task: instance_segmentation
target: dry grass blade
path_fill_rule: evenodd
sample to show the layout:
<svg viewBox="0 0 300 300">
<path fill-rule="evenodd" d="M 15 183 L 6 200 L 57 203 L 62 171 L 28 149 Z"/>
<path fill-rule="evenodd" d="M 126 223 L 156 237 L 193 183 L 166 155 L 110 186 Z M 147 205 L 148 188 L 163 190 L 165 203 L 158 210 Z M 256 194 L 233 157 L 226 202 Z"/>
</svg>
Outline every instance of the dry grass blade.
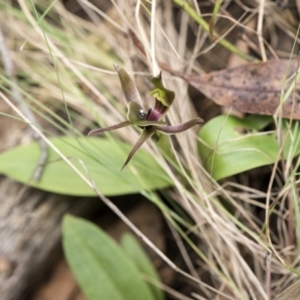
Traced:
<svg viewBox="0 0 300 300">
<path fill-rule="evenodd" d="M 113 64 L 118 64 L 134 78 L 145 107 L 153 107 L 154 101 L 149 95 L 151 74 L 157 73 L 157 61 L 162 61 L 169 67 L 168 71 L 188 69 L 187 73 L 207 71 L 208 75 L 194 76 L 178 73 L 171 77 L 165 72 L 163 78 L 167 86 L 176 93 L 176 98 L 167 115 L 167 120 L 172 126 L 199 117 L 198 112 L 206 116 L 206 106 L 201 104 L 201 112 L 195 110 L 191 97 L 194 93 L 194 102 L 200 102 L 199 94 L 189 90 L 188 83 L 219 104 L 252 113 L 273 114 L 283 100 L 282 117 L 300 119 L 299 85 L 288 95 L 289 89 L 282 89 L 285 76 L 290 86 L 295 85 L 298 62 L 282 60 L 257 63 L 234 69 L 213 72 L 217 67 L 224 70 L 224 47 L 221 51 L 217 46 L 210 49 L 211 42 L 198 26 L 176 3 L 188 3 L 184 1 L 125 2 L 114 0 L 103 10 L 87 1 L 80 1 L 89 20 L 77 16 L 67 11 L 61 2 L 52 2 L 50 10 L 48 1 L 31 1 L 19 0 L 20 7 L 0 3 L 0 25 L 4 32 L 9 32 L 8 43 L 19 78 L 18 84 L 27 104 L 41 119 L 42 129 L 51 134 L 81 135 L 96 127 L 98 122 L 101 128 L 119 123 L 125 119 L 126 109 L 117 74 L 113 70 Z M 174 270 L 183 276 L 188 295 L 200 299 L 211 299 L 266 300 L 277 295 L 284 281 L 291 277 L 290 269 L 299 267 L 297 234 L 299 186 L 298 173 L 300 160 L 293 160 L 291 153 L 286 161 L 279 161 L 272 174 L 269 167 L 249 171 L 219 183 L 210 177 L 199 158 L 197 134 L 198 128 L 194 128 L 168 139 L 172 158 L 167 160 L 159 150 L 155 142 L 149 139 L 142 145 L 157 161 L 172 182 L 173 188 L 161 193 L 142 191 L 143 195 L 158 206 L 176 233 L 176 239 L 190 272 L 185 272 L 163 253 L 153 245 L 149 238 L 141 233 L 108 198 L 104 197 L 86 174 L 81 173 L 71 161 L 60 153 L 61 157 L 86 184 L 97 191 L 99 198 L 109 207 L 150 247 Z M 221 8 L 214 29 L 221 34 L 233 25 L 229 19 L 239 19 L 232 16 L 247 14 L 259 15 L 260 50 L 267 58 L 271 57 L 268 48 L 264 49 L 265 41 L 270 43 L 269 48 L 279 57 L 283 50 L 274 49 L 276 38 L 271 34 L 283 27 L 290 36 L 295 37 L 294 26 L 289 19 L 282 21 L 275 2 L 261 1 L 261 6 L 247 8 L 241 1 L 231 1 L 228 5 Z M 106 137 L 111 140 L 120 139 L 133 146 L 138 139 L 139 131 L 127 126 Z M 214 6 L 206 1 L 194 1 L 193 11 L 196 16 L 207 13 L 210 17 Z M 266 268 L 265 255 L 270 252 L 270 244 L 281 256 L 271 255 Z M 270 221 L 267 225 L 271 240 L 266 239 L 264 229 L 266 210 Z M 299 289 L 296 285 L 282 294 L 291 296 Z M 177 297 L 187 298 L 171 288 L 164 289 Z M 236 29 L 238 39 L 246 32 L 237 31 L 248 26 L 241 24 Z M 249 47 L 255 52 L 259 52 L 255 38 Z M 48 142 L 42 131 L 31 123 L 34 130 Z M 266 199 L 277 202 L 270 212 Z M 293 152 L 298 145 L 296 140 L 288 151 Z M 5 95 L 1 92 L 2 99 L 14 107 Z M 271 11 L 276 13 L 276 20 L 270 20 Z M 280 134 L 282 125 L 279 121 L 276 129 Z M 220 112 L 213 105 L 214 116 Z M 22 120 L 30 122 L 21 112 Z M 166 198 L 172 205 L 166 206 Z M 0 85 L 5 92 L 5 84 Z"/>
<path fill-rule="evenodd" d="M 299 299 L 300 295 L 300 285 L 299 281 L 297 281 L 289 287 L 274 299 L 277 300 L 295 300 Z"/>
</svg>

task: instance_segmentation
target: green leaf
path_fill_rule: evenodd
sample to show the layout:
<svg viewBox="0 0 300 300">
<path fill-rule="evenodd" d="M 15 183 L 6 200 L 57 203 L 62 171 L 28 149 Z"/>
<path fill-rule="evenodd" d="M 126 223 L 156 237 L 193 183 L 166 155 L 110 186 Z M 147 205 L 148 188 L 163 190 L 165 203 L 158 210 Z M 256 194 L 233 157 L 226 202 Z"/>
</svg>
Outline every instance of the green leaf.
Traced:
<svg viewBox="0 0 300 300">
<path fill-rule="evenodd" d="M 142 299 L 149 300 L 154 300 L 147 284 L 142 280 L 136 267 L 113 239 L 95 225 L 87 221 L 70 216 L 66 216 L 63 221 L 63 246 L 65 255 L 75 277 L 79 285 L 86 296 L 90 300 L 108 299 L 117 300 L 138 300 Z"/>
<path fill-rule="evenodd" d="M 156 282 L 160 282 L 160 279 L 155 269 L 147 256 L 142 248 L 133 236 L 133 235 L 127 233 L 122 236 L 121 245 L 123 249 L 126 253 L 132 260 L 135 264 L 139 271 L 143 274 L 145 274 L 150 277 Z M 155 300 L 164 300 L 164 294 L 162 290 L 154 285 L 150 283 L 149 285 Z"/>
<path fill-rule="evenodd" d="M 257 132 L 256 129 L 261 129 L 265 126 L 270 123 L 270 118 L 266 118 L 258 117 L 257 124 L 252 116 L 243 120 L 232 116 L 221 115 L 211 120 L 202 127 L 199 134 L 200 139 L 199 148 L 200 155 L 208 172 L 217 180 L 261 166 L 272 164 L 278 159 L 280 148 L 275 132 L 271 133 L 267 133 Z M 300 131 L 298 127 L 299 122 L 294 122 L 291 129 L 288 130 L 288 122 L 284 120 L 282 138 L 284 146 L 283 157 L 294 156 L 300 153 L 299 141 L 300 137 Z"/>
<path fill-rule="evenodd" d="M 246 129 L 255 130 L 261 130 L 273 122 L 273 117 L 264 115 L 257 115 L 253 114 L 255 115 L 250 115 L 241 120 L 244 125 Z"/>
<path fill-rule="evenodd" d="M 171 185 L 171 181 L 164 171 L 155 160 L 148 152 L 142 150 L 137 152 L 134 158 L 128 167 L 121 171 L 121 168 L 131 150 L 131 146 L 118 140 L 92 137 L 85 138 L 63 137 L 56 137 L 49 140 L 64 154 L 68 157 L 75 166 L 84 174 L 88 177 L 93 179 L 94 183 L 101 193 L 108 196 L 135 193 L 144 190 L 161 189 Z M 31 178 L 32 174 L 38 163 L 40 152 L 39 145 L 35 142 L 25 146 L 20 146 L 0 154 L 0 172 L 12 178 L 17 181 L 48 191 L 63 194 L 82 196 L 94 196 L 95 192 L 51 149 L 48 162 L 45 167 L 42 177 L 39 182 L 34 182 Z"/>
</svg>

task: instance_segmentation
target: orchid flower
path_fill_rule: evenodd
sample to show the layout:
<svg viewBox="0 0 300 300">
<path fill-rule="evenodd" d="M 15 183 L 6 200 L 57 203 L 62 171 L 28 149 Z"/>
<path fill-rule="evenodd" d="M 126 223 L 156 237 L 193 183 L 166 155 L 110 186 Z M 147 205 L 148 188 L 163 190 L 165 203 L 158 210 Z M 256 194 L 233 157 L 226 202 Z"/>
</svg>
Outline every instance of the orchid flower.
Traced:
<svg viewBox="0 0 300 300">
<path fill-rule="evenodd" d="M 155 104 L 153 109 L 144 110 L 140 104 L 141 102 L 139 93 L 134 82 L 124 69 L 114 66 L 117 72 L 120 80 L 125 100 L 126 100 L 128 108 L 127 116 L 127 120 L 115 125 L 103 128 L 98 128 L 93 130 L 88 133 L 89 136 L 96 133 L 100 133 L 117 129 L 128 126 L 137 125 L 144 130 L 138 140 L 129 154 L 122 168 L 123 169 L 129 162 L 137 150 L 141 147 L 144 142 L 157 132 L 170 135 L 184 131 L 204 121 L 200 118 L 196 118 L 181 124 L 173 126 L 169 126 L 166 122 L 162 121 L 163 118 L 174 101 L 175 93 L 165 88 L 162 82 L 161 73 L 156 77 L 151 78 L 151 81 L 155 88 L 150 93 L 155 99 Z"/>
</svg>

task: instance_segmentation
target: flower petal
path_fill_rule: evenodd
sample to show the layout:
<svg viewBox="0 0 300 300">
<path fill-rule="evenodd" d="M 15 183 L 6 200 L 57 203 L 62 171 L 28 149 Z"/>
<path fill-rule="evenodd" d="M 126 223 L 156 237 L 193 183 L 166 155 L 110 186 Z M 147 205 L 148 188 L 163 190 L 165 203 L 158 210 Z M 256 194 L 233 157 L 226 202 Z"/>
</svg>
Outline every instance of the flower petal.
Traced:
<svg viewBox="0 0 300 300">
<path fill-rule="evenodd" d="M 123 165 L 121 170 L 127 165 L 137 150 L 141 147 L 144 142 L 154 134 L 154 130 L 150 129 L 144 129 L 144 130 L 138 140 L 129 154 L 128 157 Z"/>
<path fill-rule="evenodd" d="M 124 69 L 120 68 L 118 65 L 114 65 L 115 68 L 118 73 L 118 74 L 121 84 L 124 96 L 127 103 L 130 101 L 133 101 L 137 103 L 142 103 L 141 100 L 140 95 L 136 86 L 134 82 Z"/>
<path fill-rule="evenodd" d="M 175 97 L 175 93 L 172 91 L 165 88 L 162 82 L 162 78 L 161 73 L 156 77 L 152 77 L 151 80 L 151 81 L 155 87 L 156 88 L 149 93 L 157 100 L 161 102 L 164 106 L 169 107 L 171 106 L 173 102 Z"/>
<path fill-rule="evenodd" d="M 151 121 L 157 121 L 161 119 L 166 113 L 173 102 L 175 97 L 175 93 L 172 91 L 165 88 L 162 82 L 161 72 L 158 77 L 155 77 L 151 78 L 151 80 L 155 88 L 150 93 L 155 99 L 156 100 L 154 109 L 151 111 L 147 119 Z"/>
<path fill-rule="evenodd" d="M 125 121 L 123 122 L 122 122 L 118 124 L 111 126 L 102 128 L 98 128 L 90 131 L 88 134 L 88 136 L 98 133 L 100 133 L 113 130 L 128 126 L 132 125 L 129 121 Z"/>
<path fill-rule="evenodd" d="M 178 133 L 185 131 L 198 124 L 202 123 L 204 121 L 200 118 L 196 118 L 181 124 L 172 126 L 153 126 L 154 131 L 158 131 L 164 134 L 172 135 Z"/>
<path fill-rule="evenodd" d="M 169 108 L 168 106 L 164 106 L 161 101 L 156 100 L 155 102 L 155 106 L 148 115 L 147 120 L 152 121 L 157 121 L 161 119 L 165 115 Z"/>
<path fill-rule="evenodd" d="M 140 121 L 143 120 L 143 114 L 145 114 L 142 108 L 137 102 L 131 101 L 128 103 L 128 107 L 127 118 L 131 123 L 135 124 Z"/>
<path fill-rule="evenodd" d="M 147 114 L 146 114 L 138 103 L 131 101 L 128 104 L 128 109 L 127 118 L 132 124 L 137 125 L 142 127 L 146 126 L 157 125 L 167 125 L 167 123 L 162 121 L 156 121 L 148 120 L 147 118 Z M 152 111 L 153 110 L 151 110 L 150 115 Z"/>
</svg>

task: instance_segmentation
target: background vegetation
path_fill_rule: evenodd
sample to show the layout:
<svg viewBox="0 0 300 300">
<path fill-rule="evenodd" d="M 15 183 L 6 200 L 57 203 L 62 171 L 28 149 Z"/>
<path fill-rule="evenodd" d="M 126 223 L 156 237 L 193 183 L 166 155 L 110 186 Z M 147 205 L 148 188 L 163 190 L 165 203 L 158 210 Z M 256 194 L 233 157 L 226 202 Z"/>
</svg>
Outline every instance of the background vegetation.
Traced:
<svg viewBox="0 0 300 300">
<path fill-rule="evenodd" d="M 87 214 L 119 242 L 126 229 L 118 227 L 121 219 L 140 240 L 157 269 L 158 277 L 136 242 L 130 238 L 127 246 L 118 246 L 106 235 L 85 221 L 67 215 L 63 222 L 63 238 L 65 254 L 82 291 L 88 299 L 135 299 L 134 291 L 145 294 L 147 299 L 297 299 L 299 270 L 299 158 L 298 49 L 299 2 L 290 1 L 161 1 L 20 1 L 16 2 L 4 1 L 0 3 L 1 54 L 2 62 L 0 80 L 1 141 L 0 170 L 3 183 L 7 176 L 21 183 L 12 198 L 32 203 L 30 198 L 20 196 L 20 190 L 36 188 L 46 195 L 55 194 L 86 198 L 80 200 L 90 213 L 103 203 L 109 208 L 105 211 L 110 217 L 105 219 L 94 213 Z M 128 127 L 94 137 L 85 136 L 92 129 L 116 124 L 126 119 L 126 105 L 114 64 L 121 65 L 135 81 L 145 108 L 153 107 L 154 99 L 148 94 L 153 88 L 150 79 L 161 71 L 165 86 L 175 92 L 175 100 L 166 117 L 167 123 L 175 125 L 200 116 L 205 124 L 167 138 L 160 136 L 145 143 L 125 169 L 120 169 L 141 131 L 139 127 Z M 43 280 L 29 281 L 30 276 L 23 276 L 29 299 L 81 299 L 77 291 L 55 294 L 55 286 L 48 282 L 56 276 L 61 261 L 57 255 L 54 269 L 45 265 Z M 113 262 L 117 259 L 132 276 L 110 276 L 122 271 L 112 272 L 112 265 L 103 266 L 100 262 L 106 260 L 103 250 Z M 5 263 L 12 251 L 26 251 L 10 243 L 10 251 L 0 245 L 0 255 Z M 39 241 L 36 251 L 41 251 L 47 236 L 35 233 L 25 242 Z M 5 240 L 12 241 L 16 237 L 3 213 L 2 220 L 6 231 Z M 1 279 L 7 295 L 12 295 L 12 289 L 18 290 L 18 283 L 9 287 L 10 274 Z M 108 292 L 120 290 L 114 297 L 97 294 L 101 289 L 100 280 Z M 39 211 L 32 213 L 37 206 L 33 204 L 24 214 L 40 218 Z M 65 208 L 54 229 L 61 228 L 62 215 L 72 210 Z M 26 259 L 34 266 L 37 260 L 32 252 Z M 26 223 L 15 223 L 26 231 L 31 229 Z M 9 195 L 11 180 L 3 195 Z M 138 255 L 143 258 L 138 262 L 131 258 Z M 7 296 L 7 299 L 21 299 L 20 296 Z M 152 208 L 155 216 L 148 222 Z M 140 222 L 133 217 L 135 213 L 140 215 Z M 83 210 L 76 210 L 77 215 L 84 215 Z M 131 289 L 123 291 L 124 283 Z M 97 198 L 96 204 L 87 198 Z M 111 216 L 111 209 L 119 218 Z M 97 278 L 98 271 L 105 277 Z M 20 271 L 15 267 L 14 276 Z M 156 226 L 158 230 L 150 232 Z"/>
</svg>

